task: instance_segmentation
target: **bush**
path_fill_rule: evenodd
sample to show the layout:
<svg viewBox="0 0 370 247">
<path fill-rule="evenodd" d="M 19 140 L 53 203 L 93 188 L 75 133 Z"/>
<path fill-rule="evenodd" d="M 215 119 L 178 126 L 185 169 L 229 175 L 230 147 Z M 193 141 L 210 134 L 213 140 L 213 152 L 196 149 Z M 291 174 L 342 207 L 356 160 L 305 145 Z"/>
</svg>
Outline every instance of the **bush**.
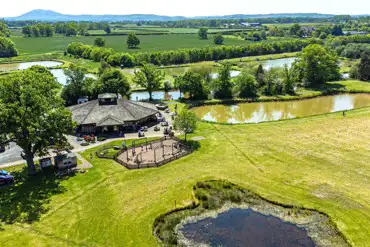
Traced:
<svg viewBox="0 0 370 247">
<path fill-rule="evenodd" d="M 14 44 L 10 39 L 2 37 L 0 37 L 0 58 L 9 57 L 13 57 L 18 55 L 18 53 L 17 49 L 16 49 Z"/>
<path fill-rule="evenodd" d="M 94 44 L 96 46 L 101 47 L 105 46 L 105 40 L 103 38 L 99 37 L 95 39 Z"/>
<path fill-rule="evenodd" d="M 205 191 L 201 190 L 197 190 L 195 193 L 195 197 L 202 201 L 207 201 L 209 196 Z"/>
<path fill-rule="evenodd" d="M 107 138 L 105 137 L 99 137 L 96 139 L 100 142 L 107 140 Z"/>
</svg>

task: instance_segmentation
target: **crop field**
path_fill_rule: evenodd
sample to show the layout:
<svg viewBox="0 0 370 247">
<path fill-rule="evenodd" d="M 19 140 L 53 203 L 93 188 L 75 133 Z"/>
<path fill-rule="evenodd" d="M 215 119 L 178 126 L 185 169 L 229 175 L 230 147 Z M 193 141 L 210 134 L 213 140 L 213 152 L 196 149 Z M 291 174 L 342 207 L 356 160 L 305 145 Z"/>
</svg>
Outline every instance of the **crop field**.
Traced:
<svg viewBox="0 0 370 247">
<path fill-rule="evenodd" d="M 176 28 L 156 27 L 129 27 L 125 28 L 114 28 L 112 29 L 112 33 L 123 33 L 134 32 L 138 34 L 143 33 L 150 33 L 155 32 L 173 34 L 196 34 L 199 30 L 199 28 Z M 233 32 L 248 31 L 251 29 L 225 29 L 227 28 L 222 29 L 218 28 L 219 29 L 213 29 L 211 28 L 207 30 L 209 34 L 212 34 L 220 32 Z M 103 30 L 89 30 L 88 32 L 91 34 L 104 34 L 107 33 Z"/>
<path fill-rule="evenodd" d="M 140 49 L 128 49 L 126 44 L 127 36 L 107 36 L 103 37 L 106 41 L 106 47 L 112 48 L 117 51 L 128 52 L 144 52 L 153 51 L 172 50 L 184 48 L 200 48 L 210 46 L 215 46 L 215 45 L 211 36 L 208 40 L 199 40 L 198 35 L 175 34 L 170 35 L 154 35 L 138 36 L 141 42 Z M 97 38 L 92 36 L 74 37 L 67 37 L 56 35 L 56 36 L 48 38 L 47 37 L 37 38 L 11 37 L 21 55 L 27 55 L 57 52 L 63 52 L 70 43 L 75 42 L 81 42 L 86 44 L 93 45 L 94 41 Z M 224 45 L 241 45 L 246 44 L 250 41 L 247 41 L 229 38 L 225 38 Z"/>
<path fill-rule="evenodd" d="M 351 245 L 358 247 L 368 246 L 370 229 L 370 203 L 369 190 L 370 168 L 369 164 L 370 156 L 370 107 L 347 112 L 346 118 L 340 113 L 336 113 L 286 121 L 234 126 L 205 123 L 200 123 L 196 132 L 189 137 L 205 137 L 199 143 L 200 147 L 193 154 L 159 168 L 130 171 L 113 161 L 95 158 L 91 162 L 94 166 L 89 172 L 60 180 L 42 180 L 25 177 L 23 181 L 15 186 L 2 189 L 0 193 L 8 193 L 11 198 L 0 197 L 1 216 L 7 219 L 9 224 L 3 224 L 0 233 L 3 246 L 100 246 L 159 246 L 159 242 L 153 235 L 153 223 L 156 217 L 173 209 L 191 204 L 194 199 L 192 186 L 198 181 L 214 179 L 228 180 L 253 191 L 266 199 L 285 204 L 319 210 L 327 214 Z M 82 153 L 85 159 L 90 160 L 90 154 L 98 149 L 91 149 Z"/>
<path fill-rule="evenodd" d="M 295 24 L 296 23 L 279 23 L 277 24 L 263 24 L 263 26 L 268 26 L 266 27 L 275 26 L 279 28 L 289 28 Z M 326 26 L 330 25 L 330 23 L 326 23 L 322 22 L 324 23 L 299 23 L 299 25 L 304 26 L 316 26 L 314 27 Z"/>
</svg>

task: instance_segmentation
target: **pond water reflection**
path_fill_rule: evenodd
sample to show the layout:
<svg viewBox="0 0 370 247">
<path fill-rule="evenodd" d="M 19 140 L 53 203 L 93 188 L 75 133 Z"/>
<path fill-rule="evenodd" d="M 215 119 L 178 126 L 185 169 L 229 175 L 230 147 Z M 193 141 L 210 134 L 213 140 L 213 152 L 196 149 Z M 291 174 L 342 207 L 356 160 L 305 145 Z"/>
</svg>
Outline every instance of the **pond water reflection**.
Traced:
<svg viewBox="0 0 370 247">
<path fill-rule="evenodd" d="M 180 230 L 186 239 L 190 240 L 198 245 L 205 244 L 212 246 L 255 247 L 315 247 L 313 240 L 307 234 L 306 230 L 288 222 L 283 221 L 276 217 L 270 215 L 266 215 L 256 212 L 251 209 L 245 209 L 233 208 L 228 211 L 220 214 L 215 218 L 208 218 L 192 223 L 185 224 Z"/>
<path fill-rule="evenodd" d="M 30 62 L 16 63 L 4 64 L 0 64 L 0 72 L 15 70 L 24 70 L 36 65 L 43 66 L 49 68 L 50 68 L 62 65 L 62 63 L 61 62 L 53 61 L 38 61 L 34 62 Z"/>
<path fill-rule="evenodd" d="M 213 105 L 197 107 L 193 109 L 198 117 L 204 120 L 214 122 L 238 124 L 236 123 L 255 123 L 295 118 L 328 113 L 353 109 L 368 106 L 370 106 L 370 94 L 344 94 L 340 95 L 319 97 L 311 99 L 295 101 L 267 102 L 245 103 L 230 105 Z"/>
<path fill-rule="evenodd" d="M 292 58 L 286 58 L 270 60 L 261 61 L 260 63 L 261 63 L 264 69 L 268 70 L 274 67 L 275 68 L 283 67 L 286 64 L 290 67 L 296 58 L 294 57 L 290 57 Z"/>
<path fill-rule="evenodd" d="M 181 95 L 179 91 L 172 91 L 168 92 L 160 91 L 156 91 L 152 93 L 152 98 L 155 100 L 177 100 L 179 99 Z M 131 100 L 140 101 L 149 99 L 149 93 L 146 91 L 140 91 L 136 92 L 133 92 L 131 95 Z"/>
<path fill-rule="evenodd" d="M 51 69 L 50 71 L 54 76 L 60 84 L 65 85 L 66 85 L 67 81 L 67 76 L 65 74 L 63 69 Z M 93 79 L 97 79 L 97 77 L 93 74 L 87 74 L 86 77 L 93 78 Z"/>
</svg>

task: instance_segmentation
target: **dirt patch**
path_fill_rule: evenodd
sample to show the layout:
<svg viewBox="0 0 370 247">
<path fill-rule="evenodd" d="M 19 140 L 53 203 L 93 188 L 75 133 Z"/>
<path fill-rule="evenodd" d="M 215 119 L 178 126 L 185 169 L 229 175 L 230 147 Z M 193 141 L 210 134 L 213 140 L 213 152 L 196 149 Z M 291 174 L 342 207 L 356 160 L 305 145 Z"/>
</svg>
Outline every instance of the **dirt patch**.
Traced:
<svg viewBox="0 0 370 247">
<path fill-rule="evenodd" d="M 205 137 L 201 136 L 195 136 L 197 137 L 193 137 L 192 140 L 195 141 L 200 141 L 205 139 Z"/>
</svg>

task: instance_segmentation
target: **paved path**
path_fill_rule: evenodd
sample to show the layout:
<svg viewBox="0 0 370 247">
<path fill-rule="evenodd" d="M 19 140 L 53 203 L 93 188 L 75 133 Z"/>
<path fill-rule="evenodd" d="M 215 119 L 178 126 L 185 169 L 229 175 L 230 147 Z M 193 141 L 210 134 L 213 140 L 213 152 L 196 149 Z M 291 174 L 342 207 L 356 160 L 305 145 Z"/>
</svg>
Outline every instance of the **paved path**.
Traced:
<svg viewBox="0 0 370 247">
<path fill-rule="evenodd" d="M 5 152 L 0 154 L 0 168 L 4 168 L 23 164 L 26 162 L 20 157 L 21 150 L 18 146 L 13 143 L 9 147 Z M 95 147 L 115 141 L 119 140 L 138 139 L 138 133 L 127 133 L 124 138 L 116 138 L 108 139 L 104 141 L 95 143 L 88 146 L 81 146 L 76 137 L 71 135 L 67 135 L 68 142 L 73 146 L 72 152 L 78 153 Z M 145 134 L 145 137 L 151 138 L 152 137 L 163 137 L 163 127 L 159 128 L 162 129 L 158 132 L 154 131 L 154 126 L 151 126 Z M 170 114 L 162 112 L 166 119 L 169 123 L 169 125 L 172 125 L 171 117 Z M 50 153 L 49 157 L 54 157 L 57 155 L 54 153 Z M 35 161 L 39 159 L 39 157 L 35 157 Z M 160 124 L 157 125 L 160 126 Z"/>
<path fill-rule="evenodd" d="M 89 169 L 93 167 L 93 166 L 90 162 L 85 159 L 78 153 L 76 153 L 77 157 L 82 163 L 83 164 L 79 164 L 78 167 L 78 168 L 85 169 Z"/>
</svg>

